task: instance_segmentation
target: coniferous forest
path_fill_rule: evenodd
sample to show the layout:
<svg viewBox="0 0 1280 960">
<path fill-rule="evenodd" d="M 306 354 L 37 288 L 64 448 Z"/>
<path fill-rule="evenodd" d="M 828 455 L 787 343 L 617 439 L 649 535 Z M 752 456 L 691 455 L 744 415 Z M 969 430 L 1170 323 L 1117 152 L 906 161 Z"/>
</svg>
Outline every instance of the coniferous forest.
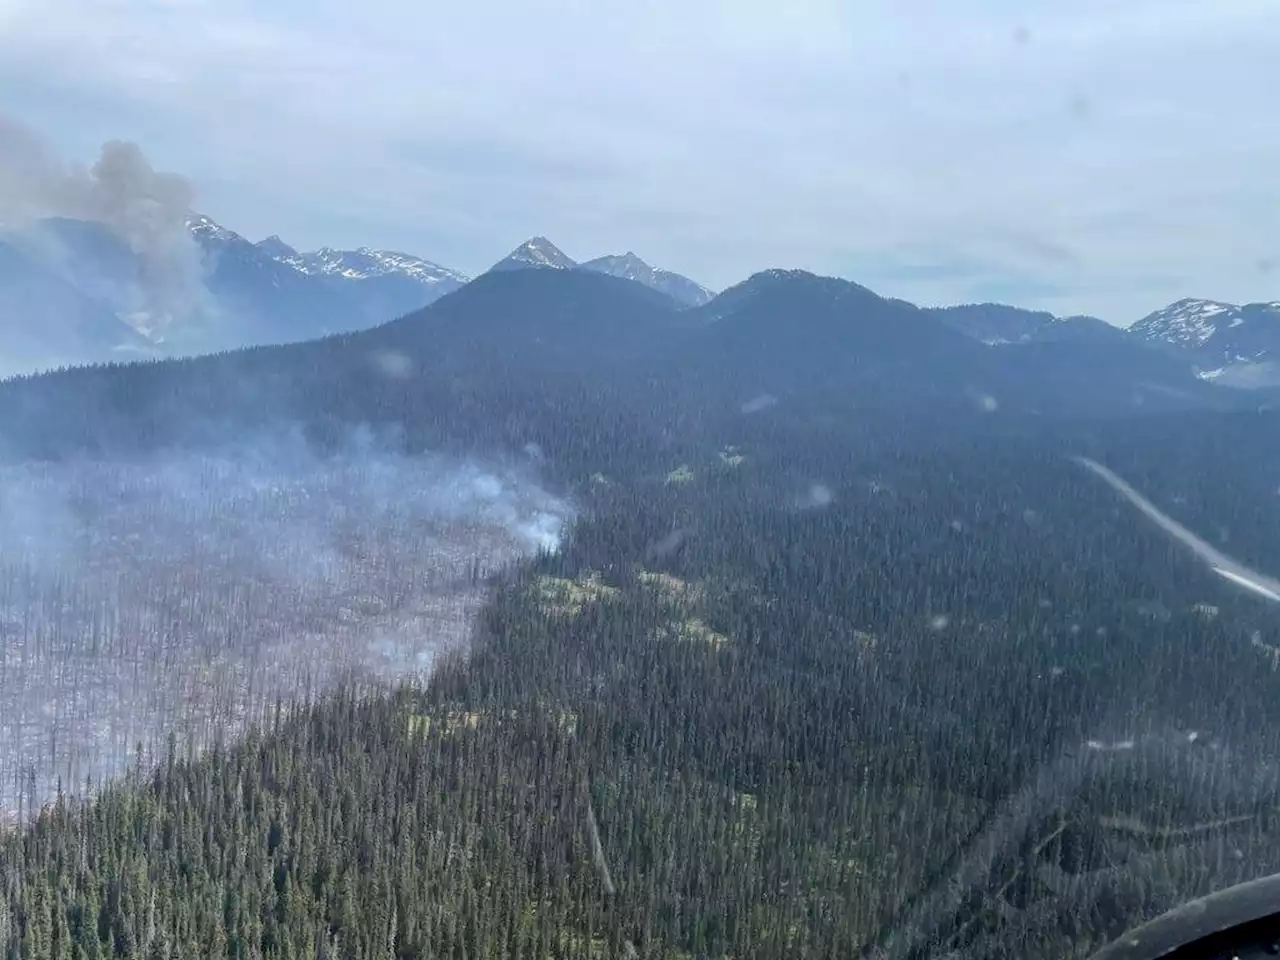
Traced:
<svg viewBox="0 0 1280 960">
<path fill-rule="evenodd" d="M 601 278 L 542 302 L 525 277 L 462 291 L 419 317 L 324 342 L 147 366 L 69 371 L 0 385 L 8 471 L 56 471 L 87 460 L 105 474 L 72 499 L 76 531 L 101 523 L 102 506 L 141 486 L 148 529 L 185 517 L 188 542 L 215 544 L 171 581 L 172 557 L 143 562 L 136 547 L 91 568 L 101 615 L 74 619 L 29 611 L 81 609 L 69 577 L 65 594 L 32 587 L 48 571 L 5 539 L 6 660 L 42 649 L 71 696 L 122 649 L 133 663 L 224 664 L 196 723 L 159 719 L 115 777 L 52 776 L 53 792 L 11 791 L 24 800 L 0 840 L 0 949 L 6 958 L 1085 958 L 1123 930 L 1197 895 L 1280 870 L 1280 615 L 1227 581 L 1072 458 L 1105 463 L 1179 522 L 1243 563 L 1280 571 L 1278 415 L 1254 403 L 1131 412 L 1086 405 L 1045 411 L 1066 383 L 972 367 L 954 383 L 886 365 L 903 344 L 868 339 L 849 367 L 819 364 L 827 329 L 766 344 L 753 356 L 758 330 L 726 342 L 711 327 L 639 341 L 634 331 L 659 306 Z M 229 507 L 216 469 L 183 476 L 187 494 L 170 500 L 145 495 L 156 466 L 217 448 L 237 464 L 277 423 L 307 450 L 309 478 L 291 487 L 274 471 Z M 506 457 L 539 481 L 517 508 L 405 507 L 439 490 L 456 469 L 414 488 L 424 457 Z M 269 543 L 297 542 L 299 527 L 261 518 L 314 516 L 341 574 L 250 565 Z M 447 606 L 452 639 L 433 648 L 428 668 L 384 670 L 345 652 L 440 631 Z M 613 316 L 631 333 L 614 354 L 577 317 Z M 367 358 L 393 351 L 413 360 L 413 376 L 371 377 Z M 507 331 L 496 284 L 516 284 L 523 325 Z M 992 385 L 977 404 L 932 404 L 932 392 Z M 394 468 L 373 470 L 393 457 L 349 441 L 365 428 L 394 445 Z M 268 530 L 218 541 L 225 529 Z"/>
</svg>

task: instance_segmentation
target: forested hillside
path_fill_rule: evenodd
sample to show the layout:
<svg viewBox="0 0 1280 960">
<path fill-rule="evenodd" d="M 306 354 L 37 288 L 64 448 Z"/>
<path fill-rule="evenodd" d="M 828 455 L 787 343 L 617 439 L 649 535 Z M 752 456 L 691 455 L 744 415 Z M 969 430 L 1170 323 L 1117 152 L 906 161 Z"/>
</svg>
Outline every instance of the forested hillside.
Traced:
<svg viewBox="0 0 1280 960">
<path fill-rule="evenodd" d="M 775 449 L 747 443 L 674 464 L 666 476 L 600 476 L 590 510 L 562 550 L 501 578 L 470 658 L 452 660 L 424 686 L 391 696 L 353 690 L 281 717 L 250 738 L 193 759 L 176 743 L 84 810 L 69 801 L 47 810 L 32 831 L 10 837 L 0 862 L 10 956 L 333 956 L 337 957 L 850 956 L 877 944 L 891 957 L 952 944 L 970 956 L 1007 956 L 1010 942 L 1035 945 L 1029 956 L 1081 956 L 1130 923 L 1187 895 L 1280 868 L 1275 772 L 1261 761 L 1276 747 L 1275 679 L 1240 624 L 1268 625 L 1264 609 L 1230 593 L 1048 444 L 972 441 L 921 455 L 828 445 L 807 437 Z M 1138 739 L 1137 749 L 1110 754 L 1086 744 Z M 960 899 L 936 892 L 953 878 L 968 891 Z M 1207 618 L 1194 603 L 1213 602 L 1221 614 Z M 969 864 L 971 845 L 991 851 Z"/>
<path fill-rule="evenodd" d="M 284 421 L 300 424 L 322 445 L 359 425 L 403 430 L 408 449 L 515 449 L 536 441 L 558 469 L 592 471 L 602 456 L 625 456 L 654 466 L 679 444 L 712 442 L 753 418 L 784 431 L 826 425 L 839 434 L 872 430 L 927 438 L 1025 420 L 1037 425 L 1073 418 L 1112 418 L 1174 411 L 1249 409 L 1257 396 L 1205 384 L 1158 351 L 1072 341 L 989 348 L 944 325 L 933 314 L 842 280 L 795 271 L 765 271 L 692 311 L 639 283 L 585 271 L 519 270 L 488 274 L 420 312 L 377 328 L 295 345 L 259 348 L 172 362 L 84 368 L 0 382 L 0 454 L 11 458 L 130 454 L 175 444 L 202 446 L 233 432 Z"/>
<path fill-rule="evenodd" d="M 923 354 L 941 362 L 956 333 L 914 350 L 934 326 L 862 289 L 803 287 L 808 329 L 784 336 L 772 288 L 725 293 L 732 315 L 672 311 L 659 295 L 611 277 L 574 276 L 571 298 L 548 293 L 561 279 L 528 273 L 501 277 L 370 334 L 183 363 L 69 372 L 0 388 L 9 461 L 145 460 L 163 450 L 233 445 L 241 429 L 291 425 L 323 463 L 355 424 L 396 429 L 401 453 L 521 450 L 578 509 L 560 546 L 494 574 L 468 650 L 438 657 L 433 673 L 391 690 L 364 682 L 281 702 L 252 733 L 200 753 L 178 737 L 146 745 L 132 774 L 83 801 L 66 793 L 0 845 L 0 940 L 6 960 L 80 957 L 585 958 L 1083 957 L 1124 929 L 1191 896 L 1280 869 L 1277 663 L 1280 623 L 1267 603 L 1234 589 L 1071 458 L 1101 460 L 1222 548 L 1271 570 L 1280 420 L 1265 410 L 1132 415 L 1087 404 L 1035 411 L 1029 374 L 979 364 L 919 385 L 903 379 Z M 396 544 L 430 549 L 413 516 L 394 512 L 363 536 L 387 590 L 412 596 L 415 561 Z M 856 355 L 819 356 L 852 315 L 869 328 Z M 508 313 L 513 283 L 528 309 Z"/>
</svg>

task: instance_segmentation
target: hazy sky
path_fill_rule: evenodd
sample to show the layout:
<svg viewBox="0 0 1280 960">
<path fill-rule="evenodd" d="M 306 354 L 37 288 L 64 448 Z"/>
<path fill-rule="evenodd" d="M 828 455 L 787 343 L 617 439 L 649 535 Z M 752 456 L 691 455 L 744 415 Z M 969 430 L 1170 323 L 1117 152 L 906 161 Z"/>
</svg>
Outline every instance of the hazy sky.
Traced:
<svg viewBox="0 0 1280 960">
<path fill-rule="evenodd" d="M 66 158 L 90 162 L 104 139 L 136 139 L 157 166 L 192 178 L 201 210 L 255 240 L 275 232 L 298 247 L 374 245 L 401 249 L 478 273 L 530 234 L 546 234 L 577 259 L 627 249 L 719 288 L 769 266 L 796 266 L 855 279 L 885 293 L 929 303 L 995 299 L 1126 323 L 1180 296 L 1280 300 L 1280 131 L 1274 99 L 1280 84 L 1280 4 L 1273 0 L 771 0 L 466 0 L 445 5 L 429 0 L 0 0 L 0 109 L 38 130 Z"/>
</svg>

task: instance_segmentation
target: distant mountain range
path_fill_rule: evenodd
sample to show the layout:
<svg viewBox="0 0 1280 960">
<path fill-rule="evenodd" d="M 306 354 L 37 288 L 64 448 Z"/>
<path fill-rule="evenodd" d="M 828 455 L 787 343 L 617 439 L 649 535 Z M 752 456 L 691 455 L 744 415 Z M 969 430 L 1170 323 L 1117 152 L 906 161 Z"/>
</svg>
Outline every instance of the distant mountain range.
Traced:
<svg viewBox="0 0 1280 960">
<path fill-rule="evenodd" d="M 327 248 L 301 254 L 275 236 L 256 244 L 202 216 L 192 216 L 187 224 L 202 250 L 206 284 L 218 307 L 218 328 L 234 346 L 293 341 L 370 326 L 416 310 L 464 285 L 469 277 L 419 258 L 396 252 L 362 248 L 350 251 Z"/>
<path fill-rule="evenodd" d="M 1243 389 L 1280 386 L 1280 302 L 1238 305 L 1209 300 L 1183 299 L 1151 314 L 1124 330 L 1092 317 L 1080 316 L 1061 318 L 1045 312 L 1025 310 L 1000 304 L 975 304 L 933 309 L 932 313 L 949 326 L 992 347 L 1070 340 L 1112 344 L 1117 348 L 1136 345 L 1157 350 L 1188 365 L 1201 379 Z"/>
<path fill-rule="evenodd" d="M 369 328 L 419 310 L 471 283 L 465 274 L 411 254 L 370 248 L 300 252 L 276 235 L 255 243 L 203 215 L 192 214 L 168 259 L 142 256 L 103 224 L 53 217 L 18 231 L 0 232 L 0 376 L 63 365 L 216 352 L 236 347 L 293 342 Z M 1280 386 L 1280 302 L 1237 305 L 1205 300 L 1183 300 L 1143 318 L 1126 331 L 1086 315 L 1066 317 L 988 302 L 923 310 L 864 291 L 877 305 L 898 304 L 991 349 L 1031 348 L 1056 351 L 1061 359 L 1089 352 L 1096 362 L 1183 368 L 1206 382 L 1233 387 Z M 544 236 L 528 239 L 487 271 L 494 275 L 527 270 L 601 274 L 649 288 L 690 313 L 687 322 L 710 322 L 749 290 L 755 297 L 780 277 L 812 276 L 801 271 L 767 271 L 720 295 L 684 276 L 652 266 L 631 251 L 577 262 Z"/>
<path fill-rule="evenodd" d="M 192 214 L 185 235 L 173 238 L 163 257 L 142 255 L 105 226 L 94 222 L 53 217 L 0 235 L 0 375 L 73 364 L 212 352 L 251 345 L 292 342 L 371 326 L 419 309 L 468 282 L 465 275 L 401 253 L 364 248 L 353 251 L 323 249 L 302 255 L 275 236 L 256 244 L 204 216 Z"/>
<path fill-rule="evenodd" d="M 902 439 L 946 436 L 971 428 L 1035 432 L 1051 421 L 1257 407 L 1249 395 L 1198 378 L 1186 359 L 1125 333 L 1082 322 L 1053 325 L 1053 337 L 990 346 L 944 322 L 942 313 L 879 295 L 855 283 L 796 270 L 766 270 L 692 309 L 640 283 L 590 270 L 564 267 L 492 270 L 415 313 L 373 328 L 307 342 L 121 370 L 82 370 L 15 383 L 0 391 L 1 435 L 12 449 L 52 455 L 83 448 L 182 441 L 192 429 L 249 429 L 273 420 L 297 424 L 319 439 L 367 422 L 402 431 L 414 447 L 518 450 L 532 443 L 559 462 L 584 466 L 599 455 L 601 436 L 626 436 L 628 447 L 617 456 L 665 460 L 684 444 L 754 433 L 824 430 L 843 437 L 855 429 L 901 431 Z"/>
<path fill-rule="evenodd" d="M 169 238 L 170 249 L 140 253 L 101 223 L 59 218 L 44 219 L 20 230 L 0 231 L 0 376 L 84 363 L 206 353 L 254 345 L 294 342 L 374 326 L 418 310 L 470 282 L 467 275 L 408 253 L 362 247 L 351 251 L 326 248 L 301 253 L 276 235 L 255 243 L 203 215 L 191 214 L 183 236 Z M 604 257 L 579 265 L 544 238 L 533 238 L 492 268 L 497 271 L 532 268 L 582 269 L 619 276 L 649 286 L 689 306 L 707 302 L 712 292 L 679 274 L 650 267 L 634 254 Z"/>
</svg>

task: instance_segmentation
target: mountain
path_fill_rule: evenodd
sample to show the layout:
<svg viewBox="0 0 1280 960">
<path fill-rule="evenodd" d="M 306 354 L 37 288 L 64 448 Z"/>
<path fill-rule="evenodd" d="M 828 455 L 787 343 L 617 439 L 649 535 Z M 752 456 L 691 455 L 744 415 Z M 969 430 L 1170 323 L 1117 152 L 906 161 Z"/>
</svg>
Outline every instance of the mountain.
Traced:
<svg viewBox="0 0 1280 960">
<path fill-rule="evenodd" d="M 1264 387 L 1280 385 L 1280 302 L 1263 302 L 1240 305 L 1216 301 L 1188 298 L 1176 302 L 1137 321 L 1130 329 L 1131 334 L 1151 343 L 1168 348 L 1190 358 L 1202 378 L 1238 387 Z"/>
<path fill-rule="evenodd" d="M 1218 301 L 1184 298 L 1141 319 L 1129 328 L 1132 332 L 1145 338 L 1191 350 L 1198 350 L 1223 330 L 1239 326 L 1241 322 L 1238 313 L 1240 307 Z"/>
<path fill-rule="evenodd" d="M 0 377 L 36 369 L 47 369 L 108 358 L 130 359 L 148 355 L 146 339 L 121 320 L 109 307 L 83 293 L 71 279 L 45 264 L 20 245 L 0 239 Z"/>
<path fill-rule="evenodd" d="M 187 234 L 164 238 L 167 245 L 144 257 L 103 223 L 65 218 L 49 218 L 0 234 L 5 249 L 0 295 L 7 317 L 2 373 L 25 372 L 55 364 L 98 362 L 131 357 L 203 353 L 259 344 L 292 342 L 372 326 L 415 311 L 468 282 L 464 275 L 405 253 L 364 248 L 347 252 L 327 248 L 302 254 L 275 235 L 255 244 L 204 215 L 193 213 L 186 219 Z"/>
<path fill-rule="evenodd" d="M 1126 331 L 1102 320 L 1088 315 L 1077 315 L 1066 317 L 1054 317 L 1051 322 L 1042 326 L 1032 334 L 1031 340 L 1037 342 L 1092 342 L 1117 345 L 1132 344 L 1133 340 Z"/>
<path fill-rule="evenodd" d="M 202 352 L 239 346 L 298 341 L 368 325 L 365 313 L 347 288 L 336 288 L 322 277 L 309 275 L 290 264 L 276 259 L 251 241 L 202 215 L 194 214 L 188 220 L 189 230 L 200 246 L 203 256 L 204 284 L 211 298 L 209 309 L 191 317 L 166 335 L 166 340 L 177 350 Z"/>
<path fill-rule="evenodd" d="M 760 272 L 719 295 L 691 315 L 704 327 L 691 344 L 697 348 L 708 349 L 741 373 L 752 368 L 769 377 L 792 374 L 809 383 L 815 375 L 875 374 L 889 364 L 927 362 L 936 358 L 960 367 L 984 352 L 981 347 L 909 303 L 883 298 L 866 288 L 846 280 L 817 276 L 806 271 L 777 269 Z"/>
<path fill-rule="evenodd" d="M 481 368 L 512 367 L 531 372 L 549 365 L 564 371 L 590 371 L 600 362 L 625 364 L 649 352 L 685 327 L 674 299 L 641 285 L 607 275 L 575 270 L 529 269 L 489 272 L 423 310 L 369 332 L 360 339 L 377 347 L 410 352 L 432 367 L 460 373 L 473 364 Z"/>
<path fill-rule="evenodd" d="M 1123 330 L 1096 318 L 1088 316 L 1059 317 L 1049 312 L 1028 310 L 1003 304 L 981 303 L 926 309 L 929 313 L 950 327 L 990 346 L 1003 346 L 1022 343 L 1100 340 L 1118 344 L 1125 341 L 1126 336 Z"/>
<path fill-rule="evenodd" d="M 287 262 L 301 261 L 302 255 L 293 247 L 284 242 L 278 235 L 272 235 L 260 241 L 255 245 L 266 254 L 274 259 Z"/>
<path fill-rule="evenodd" d="M 257 244 L 258 248 L 275 259 L 310 277 L 322 280 L 335 294 L 352 302 L 362 319 L 358 326 L 372 326 L 417 310 L 466 284 L 469 279 L 466 275 L 410 254 L 362 247 L 355 250 L 337 250 L 326 247 L 307 253 L 299 253 L 274 235 Z"/>
<path fill-rule="evenodd" d="M 622 394 L 655 417 L 715 419 L 728 411 L 734 416 L 759 397 L 773 397 L 798 416 L 815 409 L 850 417 L 869 410 L 937 416 L 985 416 L 998 410 L 1010 415 L 1077 416 L 1208 406 L 1234 401 L 1234 394 L 1196 380 L 1185 363 L 1128 338 L 1125 332 L 1090 318 L 1054 321 L 1033 341 L 993 349 L 942 323 L 935 312 L 880 295 L 856 283 L 797 270 L 764 270 L 693 310 L 642 284 L 587 270 L 532 269 L 490 272 L 418 313 L 348 339 L 342 352 L 410 357 L 413 370 L 432 379 L 464 384 L 486 396 L 526 380 L 533 384 L 574 376 L 584 390 Z"/>
<path fill-rule="evenodd" d="M 714 297 L 713 292 L 688 278 L 664 269 L 652 267 L 633 252 L 620 255 L 606 255 L 579 264 L 567 256 L 547 238 L 539 236 L 526 241 L 491 268 L 489 272 L 507 272 L 528 269 L 580 270 L 604 274 L 642 284 L 666 295 L 684 306 L 700 306 Z"/>
<path fill-rule="evenodd" d="M 659 268 L 652 267 L 631 251 L 621 255 L 608 255 L 579 264 L 582 269 L 603 273 L 638 282 L 664 293 L 681 303 L 690 306 L 700 306 L 716 296 L 713 291 L 684 276 Z"/>
<path fill-rule="evenodd" d="M 373 249 L 337 250 L 328 247 L 302 254 L 275 235 L 255 244 L 201 216 L 193 216 L 189 227 L 204 249 L 210 288 L 239 314 L 241 331 L 237 345 L 304 339 L 342 331 L 369 327 L 418 310 L 468 282 L 465 275 L 406 253 Z M 242 318 L 254 318 L 252 328 L 247 330 Z"/>
<path fill-rule="evenodd" d="M 76 289 L 78 293 L 145 335 L 162 320 L 151 316 L 146 270 L 143 262 L 127 243 L 104 225 L 94 222 L 65 218 L 49 218 L 29 225 L 9 235 L 7 242 L 23 250 L 31 267 L 39 271 L 52 271 Z"/>
<path fill-rule="evenodd" d="M 676 365 L 698 389 L 722 391 L 727 402 L 749 406 L 757 397 L 770 397 L 785 406 L 789 398 L 810 398 L 828 413 L 843 408 L 847 415 L 869 408 L 944 417 L 997 413 L 1019 416 L 1089 416 L 1192 407 L 1234 402 L 1196 379 L 1185 363 L 1129 340 L 1123 332 L 1091 318 L 1046 321 L 1028 338 L 992 349 L 942 319 L 946 313 L 883 297 L 857 284 L 798 271 L 771 270 L 729 289 L 690 315 L 703 329 L 674 348 L 681 355 Z M 1001 314 L 1029 312 L 997 307 Z"/>
<path fill-rule="evenodd" d="M 234 421 L 250 426 L 282 417 L 328 436 L 364 421 L 407 431 L 418 445 L 485 442 L 514 450 L 533 440 L 564 464 L 582 464 L 595 450 L 590 437 L 627 427 L 628 447 L 614 456 L 650 461 L 690 436 L 733 438 L 746 413 L 768 410 L 750 429 L 812 429 L 821 422 L 837 436 L 853 428 L 901 430 L 933 436 L 971 429 L 978 421 L 1035 427 L 1049 420 L 1223 408 L 1244 403 L 1237 393 L 1196 378 L 1184 360 L 1084 322 L 1061 326 L 1086 335 L 989 347 L 943 323 L 934 312 L 879 295 L 855 283 L 796 270 L 763 271 L 692 310 L 639 283 L 584 269 L 493 270 L 425 308 L 390 323 L 317 341 L 204 359 L 132 373 L 84 373 L 70 406 L 55 398 L 65 389 L 51 379 L 29 389 L 54 398 L 28 409 L 22 389 L 7 395 L 23 446 L 75 450 L 91 436 L 131 445 L 143 421 L 148 442 L 177 441 L 195 424 Z M 246 240 L 208 228 L 221 251 L 210 287 L 226 302 L 231 280 L 255 290 L 318 280 L 271 259 Z M 343 302 L 322 285 L 314 312 Z M 56 419 L 46 411 L 66 406 Z"/>
<path fill-rule="evenodd" d="M 980 303 L 937 308 L 931 308 L 927 311 L 951 328 L 989 345 L 999 345 L 1030 341 L 1044 328 L 1054 323 L 1056 319 L 1050 312 L 1033 311 L 995 303 Z"/>
<path fill-rule="evenodd" d="M 759 420 L 785 430 L 811 428 L 819 424 L 838 433 L 851 423 L 877 421 L 876 430 L 902 416 L 917 419 L 947 416 L 959 409 L 974 409 L 965 394 L 971 370 L 985 363 L 988 350 L 910 304 L 884 298 L 855 283 L 796 270 L 775 269 L 758 273 L 687 314 L 695 329 L 668 347 L 651 376 L 681 409 L 703 410 L 741 419 L 742 414 L 768 410 Z"/>
<path fill-rule="evenodd" d="M 411 280 L 427 290 L 433 299 L 458 288 L 470 280 L 466 275 L 415 256 L 399 252 L 362 247 L 355 250 L 337 250 L 327 247 L 308 253 L 300 253 L 273 236 L 256 245 L 270 256 L 293 267 L 304 274 L 358 281 L 378 278 L 397 277 Z"/>
<path fill-rule="evenodd" d="M 490 272 L 500 272 L 536 268 L 569 269 L 576 267 L 577 263 L 566 255 L 547 238 L 539 236 L 528 240 L 490 268 Z"/>
<path fill-rule="evenodd" d="M 133 448 L 139 443 L 182 444 L 201 437 L 286 421 L 317 439 L 342 436 L 357 423 L 404 431 L 408 444 L 443 448 L 455 443 L 517 449 L 532 441 L 569 463 L 599 431 L 624 430 L 630 440 L 617 455 L 632 458 L 661 444 L 662 425 L 654 411 L 666 401 L 660 387 L 646 381 L 641 361 L 688 332 L 687 312 L 667 296 L 637 283 L 589 271 L 547 269 L 489 272 L 418 312 L 378 327 L 316 340 L 192 358 L 133 370 L 88 369 L 72 371 L 70 381 L 42 378 L 0 386 L 0 407 L 12 414 L 0 420 L 0 451 L 40 451 L 52 455 L 91 446 L 97 449 Z M 579 433 L 585 418 L 596 425 L 587 434 Z"/>
</svg>

